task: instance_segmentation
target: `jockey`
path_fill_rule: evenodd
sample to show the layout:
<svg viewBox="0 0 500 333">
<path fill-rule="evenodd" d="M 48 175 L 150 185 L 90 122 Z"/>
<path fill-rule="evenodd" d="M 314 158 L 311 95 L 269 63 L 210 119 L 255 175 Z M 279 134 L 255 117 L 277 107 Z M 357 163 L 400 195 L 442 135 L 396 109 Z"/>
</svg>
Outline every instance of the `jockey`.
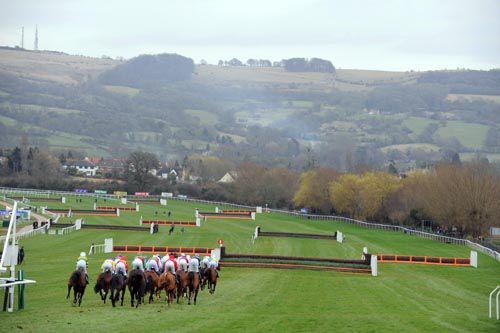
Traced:
<svg viewBox="0 0 500 333">
<path fill-rule="evenodd" d="M 143 271 L 143 263 L 141 259 L 137 257 L 133 260 L 132 267 L 132 269 L 138 269 L 142 271 Z"/>
<path fill-rule="evenodd" d="M 164 256 L 160 259 L 160 263 L 159 265 L 160 269 L 162 272 L 166 272 L 165 268 L 165 264 L 168 259 L 169 261 L 169 257 L 168 254 Z"/>
<path fill-rule="evenodd" d="M 189 265 L 189 271 L 192 272 L 198 273 L 200 281 L 201 281 L 202 278 L 201 273 L 199 268 L 200 264 L 200 258 L 199 254 L 195 254 L 195 256 L 190 260 Z"/>
<path fill-rule="evenodd" d="M 153 259 L 149 259 L 146 265 L 147 272 L 148 271 L 154 270 L 159 276 L 159 269 L 157 261 Z"/>
<path fill-rule="evenodd" d="M 179 268 L 181 269 L 185 272 L 187 272 L 188 267 L 188 263 L 189 263 L 188 259 L 185 254 L 180 254 L 182 255 L 178 258 Z"/>
<path fill-rule="evenodd" d="M 84 272 L 85 274 L 86 282 L 88 285 L 89 281 L 87 272 L 88 266 L 88 259 L 85 252 L 81 252 L 80 255 L 77 260 L 76 266 L 76 270 L 80 270 Z"/>
<path fill-rule="evenodd" d="M 121 274 L 125 277 L 127 277 L 128 265 L 127 266 L 125 265 L 126 261 L 120 260 L 116 265 L 115 274 Z"/>
<path fill-rule="evenodd" d="M 201 263 L 201 267 L 202 269 L 206 269 L 207 268 L 210 261 L 210 257 L 208 256 L 204 256 L 204 257 Z"/>
<path fill-rule="evenodd" d="M 219 276 L 219 274 L 217 269 L 218 267 L 218 262 L 216 257 L 214 256 L 212 256 L 208 264 L 208 268 L 214 268 L 217 275 L 218 278 Z"/>
<path fill-rule="evenodd" d="M 189 271 L 192 272 L 198 272 L 199 274 L 199 264 L 200 266 L 199 259 L 199 254 L 196 254 L 189 262 Z"/>
<path fill-rule="evenodd" d="M 109 258 L 105 260 L 101 267 L 101 268 L 103 272 L 108 271 L 109 271 L 113 274 L 115 270 L 115 263 L 113 259 L 111 258 Z"/>
</svg>

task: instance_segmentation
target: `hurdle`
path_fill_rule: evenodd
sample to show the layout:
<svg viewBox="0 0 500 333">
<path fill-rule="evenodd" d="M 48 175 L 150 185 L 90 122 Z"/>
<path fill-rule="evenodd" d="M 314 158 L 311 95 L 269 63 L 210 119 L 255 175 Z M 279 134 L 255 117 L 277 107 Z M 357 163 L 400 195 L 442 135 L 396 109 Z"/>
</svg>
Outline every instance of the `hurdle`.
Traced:
<svg viewBox="0 0 500 333">
<path fill-rule="evenodd" d="M 228 214 L 224 213 L 200 212 L 198 212 L 197 217 L 203 218 L 206 219 L 234 219 L 251 220 L 255 220 L 255 212 L 241 213 L 232 213 Z"/>
<path fill-rule="evenodd" d="M 73 209 L 69 208 L 69 209 L 47 208 L 42 209 L 42 215 L 46 212 L 54 214 L 61 214 L 69 216 L 75 215 L 76 216 L 120 216 L 120 209 L 112 210 L 93 210 Z"/>
<path fill-rule="evenodd" d="M 337 259 L 329 258 L 300 257 L 288 256 L 266 255 L 242 254 L 229 254 L 225 252 L 225 247 L 221 247 L 221 258 L 219 265 L 223 267 L 254 268 L 298 269 L 330 271 L 346 274 L 356 274 L 360 275 L 365 274 L 376 276 L 378 275 L 377 264 L 377 257 L 373 255 L 360 260 Z"/>
<path fill-rule="evenodd" d="M 478 264 L 476 251 L 471 251 L 469 258 L 442 257 L 430 256 L 401 255 L 383 254 L 377 254 L 378 261 L 382 263 L 396 263 L 419 264 L 426 264 L 446 266 L 471 266 L 477 268 Z"/>
<path fill-rule="evenodd" d="M 193 221 L 183 221 L 163 220 L 142 220 L 142 217 L 139 222 L 139 225 L 148 224 L 169 225 L 170 227 L 173 223 L 174 226 L 189 227 L 197 227 L 198 225 Z"/>
<path fill-rule="evenodd" d="M 261 231 L 260 226 L 257 226 L 252 236 L 252 244 L 259 237 L 272 237 L 295 238 L 303 238 L 318 239 L 331 240 L 335 240 L 340 243 L 342 243 L 344 239 L 343 233 L 337 230 L 333 235 L 317 234 L 300 233 L 282 232 L 267 232 Z"/>
</svg>

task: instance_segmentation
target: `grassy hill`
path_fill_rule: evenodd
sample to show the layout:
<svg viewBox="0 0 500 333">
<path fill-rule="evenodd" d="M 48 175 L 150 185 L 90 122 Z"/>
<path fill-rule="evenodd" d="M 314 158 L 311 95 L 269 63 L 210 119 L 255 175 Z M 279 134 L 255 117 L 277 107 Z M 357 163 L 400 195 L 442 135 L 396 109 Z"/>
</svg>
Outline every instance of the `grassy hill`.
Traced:
<svg viewBox="0 0 500 333">
<path fill-rule="evenodd" d="M 341 159 L 333 160 L 327 156 L 354 156 L 356 164 L 379 160 L 377 167 L 382 167 L 389 158 L 373 158 L 403 144 L 409 159 L 421 163 L 440 158 L 440 149 L 458 149 L 462 156 L 473 153 L 494 154 L 499 150 L 493 139 L 499 120 L 497 95 L 454 93 L 457 89 L 491 90 L 495 88 L 478 84 L 496 82 L 479 78 L 477 88 L 473 75 L 462 80 L 468 85 L 453 85 L 453 76 L 462 72 L 399 72 L 347 69 L 337 69 L 335 74 L 312 72 L 287 72 L 283 68 L 265 67 L 197 65 L 190 80 L 153 82 L 144 82 L 133 87 L 115 82 L 111 85 L 100 81 L 99 75 L 119 65 L 121 61 L 70 55 L 44 51 L 37 52 L 0 48 L 0 129 L 3 133 L 0 148 L 9 148 L 18 145 L 23 134 L 27 132 L 32 143 L 58 152 L 70 149 L 83 151 L 85 155 L 125 155 L 136 149 L 155 152 L 164 160 L 182 159 L 186 155 L 207 153 L 234 158 L 250 156 L 258 163 L 273 166 L 291 166 L 298 171 L 302 168 L 301 161 L 307 160 L 307 148 L 313 147 L 320 163 L 342 170 Z M 300 143 L 299 154 L 290 152 L 287 147 L 291 139 Z M 425 144 L 433 144 L 432 154 L 419 148 Z M 435 74 L 451 76 L 444 81 L 436 81 Z M 260 135 L 256 136 L 254 126 L 262 128 Z M 259 143 L 259 137 L 266 137 L 266 144 Z M 494 76 L 495 72 L 485 72 L 480 75 Z M 439 128 L 428 130 L 436 124 Z"/>
<path fill-rule="evenodd" d="M 18 330 L 44 332 L 54 331 L 127 330 L 141 330 L 151 322 L 159 330 L 183 327 L 182 331 L 201 332 L 211 331 L 218 332 L 236 331 L 255 332 L 351 331 L 362 332 L 457 332 L 498 332 L 500 323 L 487 318 L 487 295 L 498 283 L 500 264 L 489 257 L 479 254 L 479 268 L 379 263 L 379 277 L 349 275 L 318 271 L 223 268 L 215 294 L 210 296 L 206 291 L 200 293 L 197 306 L 175 303 L 168 309 L 163 301 L 131 308 L 127 292 L 124 307 L 112 308 L 110 304 L 104 305 L 89 287 L 80 308 L 71 307 L 65 299 L 67 278 L 74 268 L 79 251 L 87 251 L 91 243 L 100 244 L 105 238 L 112 237 L 116 245 L 155 245 L 215 247 L 217 239 L 223 239 L 228 252 L 359 259 L 363 245 L 375 253 L 468 257 L 469 248 L 440 243 L 395 232 L 365 229 L 337 222 L 306 220 L 280 214 L 257 214 L 257 221 L 214 219 L 202 224 L 202 228 L 187 228 L 183 234 L 178 227 L 172 236 L 168 236 L 167 229 L 161 227 L 158 235 L 140 232 L 80 230 L 65 236 L 55 235 L 43 235 L 25 239 L 19 243 L 25 247 L 26 256 L 24 265 L 25 277 L 37 280 L 37 284 L 26 287 L 26 309 L 12 314 L 0 313 L 0 319 L 6 331 Z M 84 217 L 86 223 L 108 223 L 128 225 L 138 225 L 139 218 L 165 218 L 166 209 L 171 210 L 173 219 L 193 219 L 194 208 L 213 211 L 214 206 L 169 200 L 167 207 L 142 205 L 140 212 L 123 213 L 121 217 Z M 252 244 L 251 235 L 257 223 L 265 231 L 281 231 L 330 234 L 339 229 L 346 234 L 346 242 L 342 244 L 327 240 L 272 238 L 259 238 Z M 89 270 L 92 286 L 102 262 L 108 255 L 90 255 Z M 94 203 L 94 199 L 85 199 L 82 205 L 69 197 L 65 207 L 90 209 Z M 99 199 L 99 204 L 111 205 L 112 201 Z M 40 201 L 39 205 L 55 206 Z"/>
</svg>

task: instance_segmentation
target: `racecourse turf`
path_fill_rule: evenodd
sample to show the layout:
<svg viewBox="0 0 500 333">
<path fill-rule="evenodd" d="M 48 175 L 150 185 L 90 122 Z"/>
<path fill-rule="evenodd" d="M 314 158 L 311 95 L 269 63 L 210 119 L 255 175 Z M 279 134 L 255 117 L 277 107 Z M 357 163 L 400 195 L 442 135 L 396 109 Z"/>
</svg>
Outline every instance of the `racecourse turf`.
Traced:
<svg viewBox="0 0 500 333">
<path fill-rule="evenodd" d="M 360 259 L 363 246 L 367 246 L 371 253 L 468 257 L 470 252 L 468 247 L 440 243 L 395 232 L 371 230 L 338 222 L 308 220 L 275 213 L 257 214 L 257 221 L 246 220 L 210 219 L 199 228 L 176 228 L 172 236 L 168 236 L 168 226 L 160 226 L 159 233 L 100 230 L 79 230 L 66 235 L 40 235 L 20 240 L 25 249 L 25 261 L 19 268 L 24 269 L 26 278 L 37 280 L 36 284 L 26 286 L 25 309 L 11 313 L 0 313 L 0 332 L 96 332 L 111 331 L 133 332 L 174 330 L 181 332 L 344 332 L 500 332 L 500 322 L 488 318 L 488 294 L 500 281 L 500 262 L 479 253 L 479 268 L 387 263 L 379 263 L 379 277 L 319 271 L 233 268 L 223 268 L 215 294 L 210 296 L 206 290 L 199 293 L 197 305 L 187 305 L 187 301 L 167 307 L 163 300 L 131 309 L 128 291 L 123 307 L 113 308 L 108 301 L 104 306 L 92 288 L 105 254 L 89 255 L 89 275 L 91 280 L 80 308 L 71 306 L 65 298 L 67 279 L 73 270 L 80 251 L 88 251 L 91 243 L 100 244 L 105 238 L 112 237 L 115 245 L 155 245 L 217 247 L 217 239 L 223 239 L 228 253 L 246 253 Z M 123 212 L 120 217 L 83 216 L 86 223 L 139 225 L 139 219 L 167 219 L 166 212 L 171 211 L 173 220 L 194 220 L 194 209 L 214 211 L 215 206 L 168 200 L 168 206 L 140 204 L 140 212 Z M 346 239 L 343 245 L 330 240 L 260 237 L 252 245 L 251 236 L 257 223 L 265 231 L 277 231 L 332 234 L 337 230 L 344 232 Z M 61 204 L 37 202 L 33 204 L 51 207 L 71 207 L 75 209 L 93 209 L 94 198 L 84 198 L 80 204 L 71 196 L 65 205 Z M 99 199 L 98 204 L 119 205 L 117 201 Z M 61 218 L 61 222 L 80 218 Z"/>
</svg>

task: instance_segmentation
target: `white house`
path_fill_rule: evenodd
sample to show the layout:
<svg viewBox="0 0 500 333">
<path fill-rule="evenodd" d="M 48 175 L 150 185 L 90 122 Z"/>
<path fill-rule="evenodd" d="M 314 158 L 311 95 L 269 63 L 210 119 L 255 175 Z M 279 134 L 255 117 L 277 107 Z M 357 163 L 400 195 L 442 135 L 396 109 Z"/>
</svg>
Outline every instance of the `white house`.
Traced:
<svg viewBox="0 0 500 333">
<path fill-rule="evenodd" d="M 217 182 L 222 183 L 231 183 L 235 181 L 237 177 L 236 173 L 234 172 L 228 172 Z"/>
<path fill-rule="evenodd" d="M 76 169 L 77 173 L 80 174 L 91 177 L 95 176 L 97 171 L 99 167 L 90 163 L 86 161 L 76 161 L 69 164 L 63 166 L 64 170 L 72 169 Z"/>
</svg>

